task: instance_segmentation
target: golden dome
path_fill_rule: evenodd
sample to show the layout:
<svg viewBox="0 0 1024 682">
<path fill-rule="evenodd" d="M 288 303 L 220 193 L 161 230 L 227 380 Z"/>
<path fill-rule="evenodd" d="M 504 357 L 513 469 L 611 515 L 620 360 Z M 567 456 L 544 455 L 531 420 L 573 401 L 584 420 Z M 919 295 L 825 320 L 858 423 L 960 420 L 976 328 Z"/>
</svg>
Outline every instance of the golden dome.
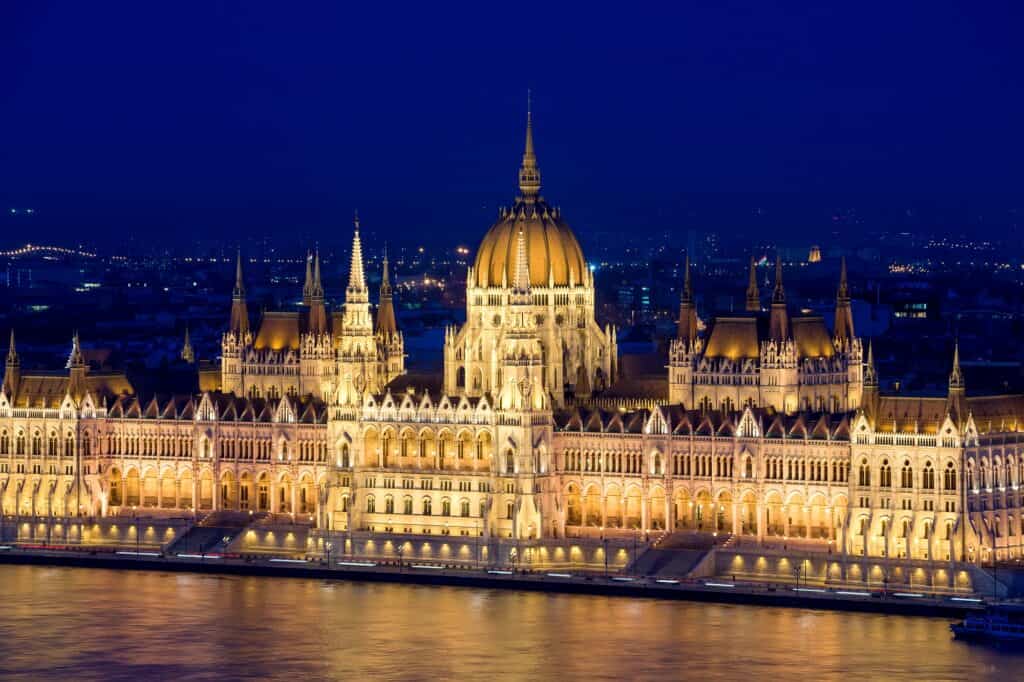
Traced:
<svg viewBox="0 0 1024 682">
<path fill-rule="evenodd" d="M 525 146 L 519 177 L 520 196 L 511 210 L 503 211 L 498 221 L 490 228 L 477 250 L 474 269 L 475 285 L 483 287 L 511 286 L 514 282 L 517 263 L 518 235 L 521 228 L 525 236 L 530 285 L 538 287 L 582 284 L 586 265 L 581 248 L 569 226 L 561 218 L 559 210 L 550 208 L 539 195 L 540 187 L 540 172 L 537 166 L 532 137 L 532 115 L 528 112 Z"/>
<path fill-rule="evenodd" d="M 541 201 L 519 201 L 512 210 L 507 211 L 487 232 L 477 251 L 474 269 L 475 285 L 480 286 L 511 286 L 515 276 L 517 252 L 517 238 L 520 227 L 524 230 L 531 286 L 546 287 L 551 282 L 555 286 L 568 286 L 571 282 L 581 284 L 586 263 L 580 246 L 569 226 L 553 211 Z"/>
</svg>

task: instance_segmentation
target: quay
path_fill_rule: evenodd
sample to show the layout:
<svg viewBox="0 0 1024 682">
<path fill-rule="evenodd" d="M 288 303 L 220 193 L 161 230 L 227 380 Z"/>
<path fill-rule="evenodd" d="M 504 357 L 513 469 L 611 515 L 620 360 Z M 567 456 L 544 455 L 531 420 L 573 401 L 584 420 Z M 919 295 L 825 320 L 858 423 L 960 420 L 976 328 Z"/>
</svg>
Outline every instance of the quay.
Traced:
<svg viewBox="0 0 1024 682">
<path fill-rule="evenodd" d="M 987 600 L 975 595 L 960 595 L 921 591 L 865 589 L 741 581 L 718 578 L 669 578 L 588 571 L 549 571 L 409 561 L 384 561 L 354 558 L 293 557 L 264 555 L 165 553 L 160 551 L 16 543 L 0 546 L 0 564 L 42 565 L 125 570 L 146 570 L 272 577 L 404 583 L 494 589 L 505 589 L 679 600 L 954 618 L 985 610 Z"/>
</svg>

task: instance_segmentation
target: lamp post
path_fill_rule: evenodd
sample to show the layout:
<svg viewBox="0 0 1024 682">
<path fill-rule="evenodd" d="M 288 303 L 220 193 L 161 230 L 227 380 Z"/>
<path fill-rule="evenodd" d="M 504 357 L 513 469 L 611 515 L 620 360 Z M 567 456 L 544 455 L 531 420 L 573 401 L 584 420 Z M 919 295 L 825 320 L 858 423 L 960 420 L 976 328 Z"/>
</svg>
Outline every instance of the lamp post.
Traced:
<svg viewBox="0 0 1024 682">
<path fill-rule="evenodd" d="M 326 551 L 327 567 L 328 569 L 331 568 L 331 561 L 330 554 L 332 547 L 332 542 L 328 541 L 324 543 L 324 547 Z"/>
</svg>

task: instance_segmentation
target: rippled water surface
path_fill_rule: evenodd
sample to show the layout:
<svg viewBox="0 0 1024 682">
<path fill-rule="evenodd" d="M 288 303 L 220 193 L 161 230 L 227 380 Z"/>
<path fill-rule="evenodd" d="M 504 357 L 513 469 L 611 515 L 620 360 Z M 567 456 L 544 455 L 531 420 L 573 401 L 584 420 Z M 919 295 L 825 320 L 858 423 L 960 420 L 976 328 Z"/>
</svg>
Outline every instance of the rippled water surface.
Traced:
<svg viewBox="0 0 1024 682">
<path fill-rule="evenodd" d="M 602 597 L 419 586 L 61 568 L 0 566 L 0 677 L 7 679 L 230 679 L 234 678 L 361 679 L 686 679 L 1024 679 L 1024 657 L 953 642 L 945 620 Z"/>
</svg>

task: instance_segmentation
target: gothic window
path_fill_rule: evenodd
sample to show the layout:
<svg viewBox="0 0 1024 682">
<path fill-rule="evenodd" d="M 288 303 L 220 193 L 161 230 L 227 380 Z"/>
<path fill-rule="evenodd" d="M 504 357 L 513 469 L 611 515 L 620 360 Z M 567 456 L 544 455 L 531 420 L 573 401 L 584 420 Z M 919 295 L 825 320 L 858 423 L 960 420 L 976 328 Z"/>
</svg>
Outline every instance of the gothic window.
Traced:
<svg viewBox="0 0 1024 682">
<path fill-rule="evenodd" d="M 463 499 L 460 504 L 460 512 L 462 517 L 470 517 L 470 501 Z"/>
<path fill-rule="evenodd" d="M 390 496 L 385 497 L 385 513 L 390 514 L 394 513 L 394 499 Z"/>
<path fill-rule="evenodd" d="M 34 456 L 38 456 L 41 454 L 42 440 L 39 432 L 35 432 L 32 437 L 31 450 L 31 454 Z"/>
<path fill-rule="evenodd" d="M 745 458 L 744 467 L 744 478 L 753 478 L 753 469 L 752 458 L 748 456 Z"/>
<path fill-rule="evenodd" d="M 870 469 L 867 460 L 863 459 L 859 468 L 858 485 L 864 487 L 870 486 Z"/>
<path fill-rule="evenodd" d="M 423 499 L 422 504 L 422 511 L 423 515 L 428 516 L 432 515 L 432 500 L 428 497 Z"/>
<path fill-rule="evenodd" d="M 935 489 L 935 473 L 931 462 L 926 462 L 923 474 L 922 483 L 923 489 L 930 490 Z"/>
<path fill-rule="evenodd" d="M 0 454 L 8 454 L 10 446 L 10 440 L 8 432 L 5 430 L 0 433 Z"/>
<path fill-rule="evenodd" d="M 947 491 L 954 491 L 957 489 L 956 484 L 956 473 L 955 468 L 952 462 L 948 462 L 943 476 L 944 480 L 943 488 Z M 970 482 L 968 480 L 968 487 L 970 486 Z M 967 476 L 971 476 L 969 472 Z"/>
<path fill-rule="evenodd" d="M 889 461 L 884 459 L 880 471 L 880 487 L 892 487 L 892 474 L 891 467 L 888 462 Z"/>
<path fill-rule="evenodd" d="M 441 516 L 451 516 L 451 501 L 447 498 L 442 498 Z"/>
<path fill-rule="evenodd" d="M 375 513 L 375 499 L 372 495 L 367 497 L 367 502 L 366 509 L 367 513 Z"/>
<path fill-rule="evenodd" d="M 909 460 L 906 460 L 901 470 L 901 488 L 913 488 L 913 475 Z"/>
<path fill-rule="evenodd" d="M 515 472 L 514 454 L 511 450 L 506 453 L 506 474 L 514 474 Z"/>
<path fill-rule="evenodd" d="M 58 454 L 58 444 L 57 435 L 55 431 L 51 431 L 49 435 L 47 449 L 47 453 L 53 455 Z"/>
<path fill-rule="evenodd" d="M 413 502 L 412 498 L 407 496 L 408 497 L 403 498 L 403 513 L 407 515 L 413 514 Z"/>
</svg>

